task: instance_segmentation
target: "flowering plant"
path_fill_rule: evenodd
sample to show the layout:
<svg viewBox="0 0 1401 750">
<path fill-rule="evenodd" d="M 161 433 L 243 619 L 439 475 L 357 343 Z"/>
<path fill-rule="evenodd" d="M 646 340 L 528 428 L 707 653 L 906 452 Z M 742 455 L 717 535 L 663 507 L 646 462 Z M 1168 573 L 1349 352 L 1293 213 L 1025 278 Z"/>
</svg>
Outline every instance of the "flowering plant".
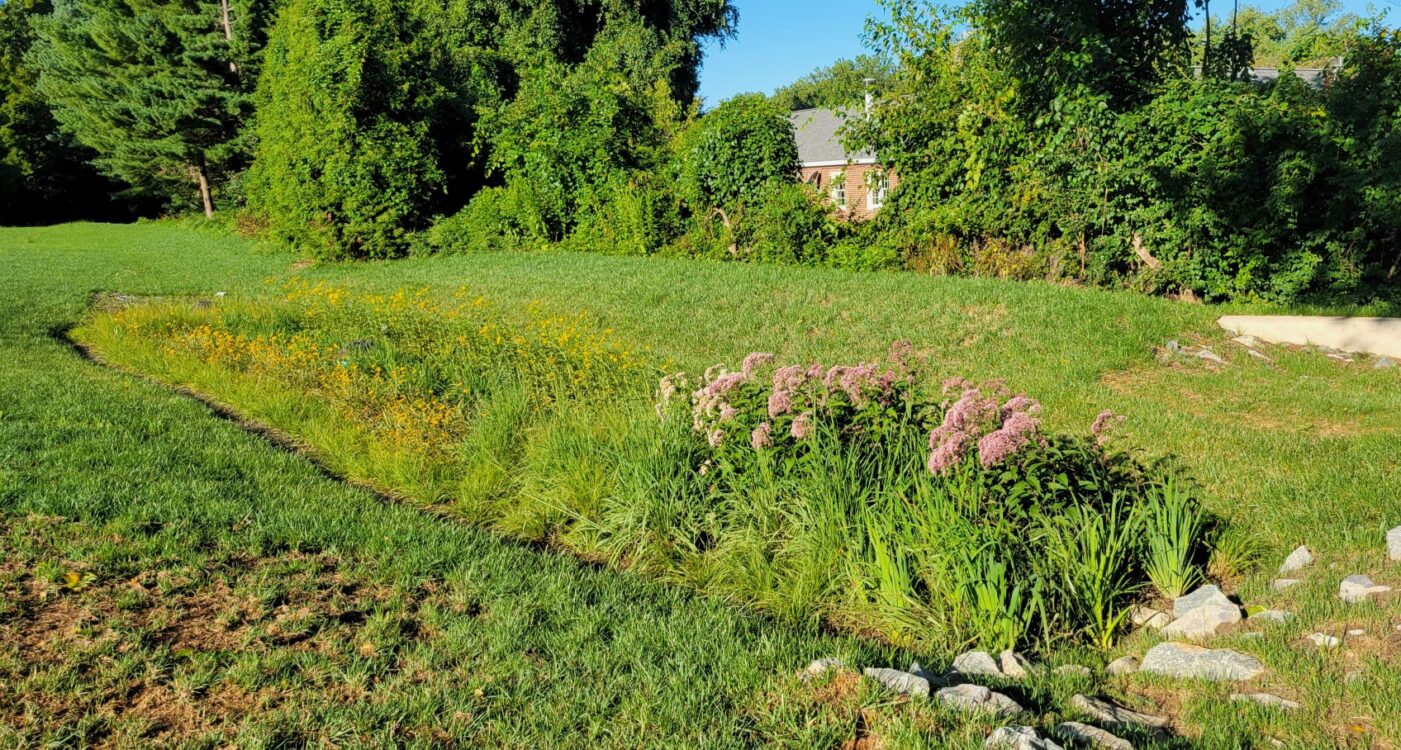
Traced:
<svg viewBox="0 0 1401 750">
<path fill-rule="evenodd" d="M 658 414 L 685 413 L 693 429 L 716 453 L 738 464 L 746 463 L 742 454 L 793 454 L 808 446 L 819 431 L 824 431 L 840 445 L 879 449 L 913 433 L 927 436 L 929 473 L 943 476 L 974 456 L 984 470 L 1002 465 L 1033 448 L 1046 448 L 1048 443 L 1040 433 L 1040 403 L 1026 395 L 1010 394 L 998 382 L 979 387 L 957 377 L 943 383 L 942 397 L 921 387 L 921 361 L 908 341 L 896 341 L 883 361 L 831 366 L 821 364 L 776 366 L 772 353 L 752 353 L 736 372 L 719 365 L 709 368 L 694 384 L 681 372 L 663 379 L 658 392 Z M 1103 415 L 1096 425 L 1110 420 Z"/>
<path fill-rule="evenodd" d="M 753 353 L 744 359 L 741 369 L 733 372 L 722 366 L 711 367 L 693 384 L 683 372 L 662 379 L 658 394 L 658 413 L 686 415 L 695 434 L 702 436 L 713 451 L 738 463 L 749 463 L 744 454 L 790 454 L 802 450 L 823 430 L 841 444 L 876 448 L 902 430 L 925 424 L 932 416 L 933 404 L 919 391 L 919 364 L 911 344 L 902 341 L 894 344 L 885 360 L 849 366 L 820 364 L 776 366 L 772 353 Z"/>
</svg>

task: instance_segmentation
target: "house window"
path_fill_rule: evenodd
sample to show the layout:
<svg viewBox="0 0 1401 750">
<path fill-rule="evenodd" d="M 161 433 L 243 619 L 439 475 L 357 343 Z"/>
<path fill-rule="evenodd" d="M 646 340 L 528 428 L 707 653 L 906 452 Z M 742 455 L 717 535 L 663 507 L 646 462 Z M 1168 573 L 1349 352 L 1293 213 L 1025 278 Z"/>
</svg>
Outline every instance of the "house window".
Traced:
<svg viewBox="0 0 1401 750">
<path fill-rule="evenodd" d="M 837 171 L 830 174 L 830 197 L 833 204 L 839 209 L 845 209 L 847 206 L 846 187 L 846 177 L 844 172 Z"/>
<path fill-rule="evenodd" d="M 887 200 L 890 187 L 888 175 L 883 171 L 870 173 L 869 179 L 867 197 L 868 208 L 873 211 L 878 210 L 884 206 Z"/>
</svg>

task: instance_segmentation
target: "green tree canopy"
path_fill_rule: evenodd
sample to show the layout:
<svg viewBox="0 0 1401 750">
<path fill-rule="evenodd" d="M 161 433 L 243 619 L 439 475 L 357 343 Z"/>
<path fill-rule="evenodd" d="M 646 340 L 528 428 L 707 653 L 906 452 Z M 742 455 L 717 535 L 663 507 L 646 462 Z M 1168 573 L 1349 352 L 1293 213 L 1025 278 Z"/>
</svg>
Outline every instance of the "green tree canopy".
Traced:
<svg viewBox="0 0 1401 750">
<path fill-rule="evenodd" d="M 702 117 L 682 136 L 678 149 L 678 176 L 684 197 L 698 210 L 719 207 L 727 209 L 752 201 L 770 184 L 797 181 L 798 155 L 788 111 L 775 102 L 760 94 L 745 94 L 729 99 Z"/>
<path fill-rule="evenodd" d="M 14 0 L 0 5 L 0 224 L 45 223 L 75 218 L 117 218 L 125 215 L 125 204 L 114 202 L 110 195 L 123 187 L 102 177 L 88 162 L 95 154 L 75 143 L 69 135 L 60 131 L 48 105 L 34 88 L 39 74 L 25 59 L 33 43 L 32 20 L 52 12 L 49 0 Z"/>
<path fill-rule="evenodd" d="M 252 93 L 258 73 L 263 29 L 273 9 L 269 0 L 55 0 L 52 14 L 35 19 L 38 38 L 30 55 L 40 72 L 37 87 L 62 127 L 98 155 L 94 162 L 104 173 L 164 197 L 197 194 L 207 215 L 213 213 L 215 192 L 245 165 L 249 150 L 248 132 L 244 126 L 252 112 Z"/>
<path fill-rule="evenodd" d="M 884 58 L 873 55 L 859 55 L 854 60 L 841 59 L 775 91 L 772 97 L 780 106 L 790 111 L 812 108 L 838 108 L 855 106 L 863 102 L 868 89 L 867 80 L 873 81 L 871 89 L 877 92 L 882 91 L 888 86 L 895 73 L 894 66 Z"/>
<path fill-rule="evenodd" d="M 1143 102 L 1159 82 L 1185 68 L 1188 57 L 1187 0 L 974 0 L 967 10 L 967 19 L 984 37 L 999 66 L 1016 80 L 1021 104 L 1031 111 L 1042 111 L 1056 96 L 1079 89 L 1102 98 L 1119 107 Z M 898 0 L 897 6 L 909 4 L 911 0 Z"/>
<path fill-rule="evenodd" d="M 425 227 L 435 215 L 456 211 L 486 187 L 509 187 L 489 194 L 492 209 L 479 211 L 561 240 L 579 223 L 581 208 L 607 186 L 627 183 L 629 173 L 662 166 L 666 147 L 695 94 L 702 38 L 729 33 L 736 16 L 726 0 L 553 0 L 542 2 L 351 0 L 292 0 L 275 32 L 259 97 L 257 161 L 250 182 L 254 207 L 266 215 L 277 237 L 327 256 L 389 256 L 406 250 L 412 232 Z M 507 208 L 529 211 L 530 216 L 508 216 Z"/>
</svg>

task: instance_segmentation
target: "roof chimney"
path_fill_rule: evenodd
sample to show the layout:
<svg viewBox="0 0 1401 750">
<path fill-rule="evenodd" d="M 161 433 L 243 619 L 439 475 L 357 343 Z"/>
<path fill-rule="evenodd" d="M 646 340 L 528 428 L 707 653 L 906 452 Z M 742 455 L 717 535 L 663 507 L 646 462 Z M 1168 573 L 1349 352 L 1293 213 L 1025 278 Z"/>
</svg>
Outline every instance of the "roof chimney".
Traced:
<svg viewBox="0 0 1401 750">
<path fill-rule="evenodd" d="M 871 115 L 874 104 L 874 98 L 873 87 L 876 81 L 874 78 L 864 78 L 865 90 L 865 113 L 868 118 Z"/>
</svg>

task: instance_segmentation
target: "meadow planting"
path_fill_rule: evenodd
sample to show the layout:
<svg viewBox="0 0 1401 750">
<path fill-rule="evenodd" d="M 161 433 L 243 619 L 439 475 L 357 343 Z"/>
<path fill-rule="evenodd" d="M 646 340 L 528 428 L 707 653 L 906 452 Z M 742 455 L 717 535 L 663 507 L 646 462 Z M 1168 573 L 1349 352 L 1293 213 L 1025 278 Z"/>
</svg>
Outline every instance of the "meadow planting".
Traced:
<svg viewBox="0 0 1401 750">
<path fill-rule="evenodd" d="M 539 541 L 795 620 L 823 620 L 899 643 L 949 650 L 973 646 L 1046 650 L 1069 642 L 1109 646 L 1124 629 L 1131 606 L 1156 596 L 1176 596 L 1200 578 L 1211 524 L 1186 483 L 1160 465 L 1148 465 L 1115 446 L 1116 416 L 1107 411 L 1079 434 L 1055 434 L 1042 426 L 1042 407 L 1032 395 L 962 380 L 908 342 L 895 342 L 882 360 L 851 364 L 788 363 L 762 352 L 700 373 L 670 372 L 669 363 L 597 326 L 587 315 L 561 316 L 530 307 L 509 311 L 463 289 L 447 299 L 420 290 L 378 294 L 296 280 L 265 294 L 201 299 L 125 299 L 92 317 L 74 336 L 106 361 L 197 391 L 305 447 L 336 472 L 400 498 L 451 513 L 511 536 Z"/>
</svg>

